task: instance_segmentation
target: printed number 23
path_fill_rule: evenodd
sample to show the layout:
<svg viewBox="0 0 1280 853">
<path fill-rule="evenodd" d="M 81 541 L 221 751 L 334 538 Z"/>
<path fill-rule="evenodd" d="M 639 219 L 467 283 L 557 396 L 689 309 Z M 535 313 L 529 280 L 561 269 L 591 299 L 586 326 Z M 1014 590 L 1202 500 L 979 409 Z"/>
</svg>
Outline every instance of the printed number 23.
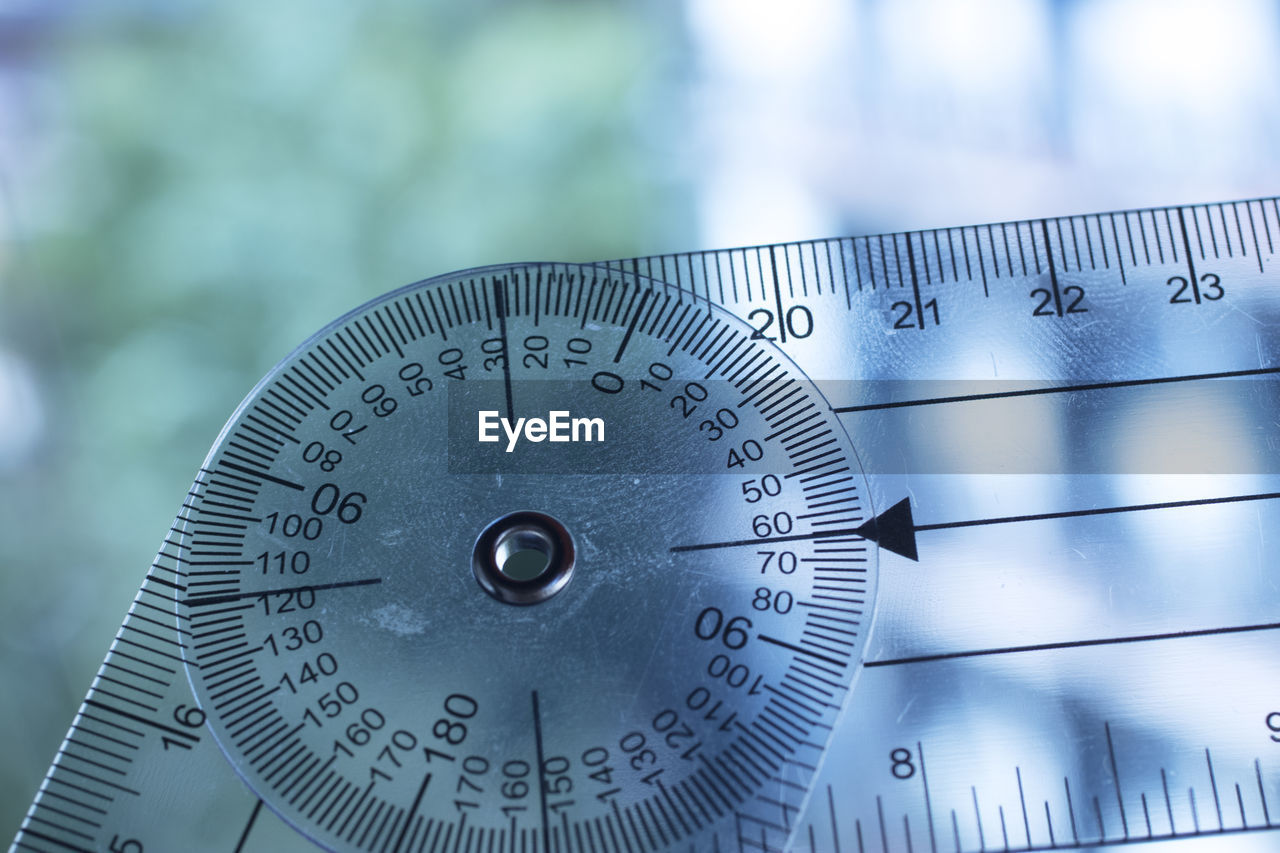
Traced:
<svg viewBox="0 0 1280 853">
<path fill-rule="evenodd" d="M 1218 275 L 1211 273 L 1206 273 L 1200 276 L 1199 282 L 1200 286 L 1192 285 L 1185 276 L 1172 276 L 1167 282 L 1168 286 L 1178 285 L 1177 289 L 1169 300 L 1170 304 L 1199 303 L 1203 300 L 1216 301 L 1222 298 L 1225 294 Z M 1189 287 L 1192 291 L 1190 295 L 1185 295 Z"/>
</svg>

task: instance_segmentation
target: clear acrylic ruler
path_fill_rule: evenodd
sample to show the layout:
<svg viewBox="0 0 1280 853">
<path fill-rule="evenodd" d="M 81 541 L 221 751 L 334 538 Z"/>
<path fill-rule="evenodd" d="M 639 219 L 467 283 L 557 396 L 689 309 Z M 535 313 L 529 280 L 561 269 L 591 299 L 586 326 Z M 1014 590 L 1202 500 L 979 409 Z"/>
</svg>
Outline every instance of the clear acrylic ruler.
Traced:
<svg viewBox="0 0 1280 853">
<path fill-rule="evenodd" d="M 566 785 L 585 793 L 595 782 L 577 754 L 563 772 L 539 751 L 529 796 L 541 796 L 542 828 L 499 835 L 466 824 L 428 827 L 423 803 L 446 795 L 435 781 L 376 809 L 354 789 L 329 801 L 326 776 L 299 760 L 266 795 L 265 807 L 215 743 L 209 715 L 187 676 L 201 646 L 223 642 L 206 619 L 193 628 L 191 551 L 208 547 L 212 492 L 228 493 L 228 480 L 205 467 L 193 486 L 13 844 L 15 850 L 216 851 L 314 849 L 275 812 L 325 802 L 327 810 L 303 810 L 305 822 L 347 814 L 337 842 L 343 849 L 562 852 L 732 848 L 747 851 L 1003 851 L 1167 844 L 1172 850 L 1274 850 L 1280 843 L 1280 207 L 1275 198 L 1130 211 L 633 259 L 589 267 L 622 289 L 617 309 L 603 311 L 602 334 L 622 330 L 615 363 L 626 365 L 633 336 L 667 336 L 688 319 L 706 316 L 744 333 L 742 346 L 782 353 L 822 394 L 824 416 L 844 429 L 865 474 L 865 519 L 820 507 L 783 527 L 771 516 L 745 534 L 659 542 L 654 560 L 729 560 L 767 600 L 801 582 L 807 614 L 791 640 L 757 637 L 716 672 L 727 708 L 759 700 L 732 684 L 727 663 L 765 672 L 782 644 L 810 669 L 793 679 L 773 747 L 790 757 L 804 729 L 827 748 L 810 751 L 802 784 L 766 772 L 784 796 L 755 791 L 752 810 L 729 808 L 729 833 L 702 847 L 693 825 L 712 821 L 716 791 L 669 794 L 670 813 L 628 829 L 605 818 L 591 830 L 562 829 L 547 800 Z M 487 279 L 470 304 L 464 289 L 427 300 L 442 330 L 469 318 L 511 331 L 568 294 L 584 292 L 589 274 L 567 268 Z M 218 647 L 229 690 L 243 673 L 236 662 L 264 660 L 274 645 L 319 642 L 304 619 Z M 873 629 L 831 577 L 852 549 L 878 552 Z M 366 356 L 371 366 L 385 354 L 394 376 L 414 383 L 412 310 Z M 284 466 L 249 465 L 242 487 L 318 498 Z M 697 610 L 701 622 L 657 629 L 732 647 L 731 612 Z M 822 679 L 854 636 L 864 644 L 857 680 Z M 266 513 L 240 513 L 235 493 L 225 499 L 233 525 L 263 526 Z M 503 358 L 539 352 L 501 328 Z M 670 300 L 686 310 L 668 333 L 656 327 Z M 319 608 L 341 612 L 347 599 L 322 591 Z M 735 612 L 764 614 L 748 595 Z"/>
</svg>

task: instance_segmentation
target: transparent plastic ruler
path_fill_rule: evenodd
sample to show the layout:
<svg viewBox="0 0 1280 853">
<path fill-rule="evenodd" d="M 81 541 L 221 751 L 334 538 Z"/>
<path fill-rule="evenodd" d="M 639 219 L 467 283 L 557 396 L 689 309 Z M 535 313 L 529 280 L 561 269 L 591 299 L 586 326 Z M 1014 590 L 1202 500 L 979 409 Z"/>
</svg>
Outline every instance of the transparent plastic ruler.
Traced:
<svg viewBox="0 0 1280 853">
<path fill-rule="evenodd" d="M 663 256 L 588 265 L 521 265 L 460 273 L 390 295 L 329 327 L 267 376 L 232 419 L 202 469 L 14 842 L 14 850 L 267 850 L 332 849 L 640 852 L 644 850 L 982 851 L 1167 845 L 1177 849 L 1273 849 L 1280 794 L 1280 674 L 1273 650 L 1280 623 L 1280 282 L 1274 267 L 1280 205 L 1261 199 Z M 514 416 L 560 400 L 626 426 L 611 451 L 541 444 L 508 467 L 469 433 L 479 409 Z M 427 583 L 420 603 L 401 568 L 438 545 L 455 585 Z M 493 568 L 517 551 L 541 553 L 548 567 L 526 581 Z M 436 524 L 430 539 L 412 539 L 419 506 Z M 442 494 L 432 483 L 488 483 Z M 449 439 L 423 437 L 447 420 Z"/>
</svg>

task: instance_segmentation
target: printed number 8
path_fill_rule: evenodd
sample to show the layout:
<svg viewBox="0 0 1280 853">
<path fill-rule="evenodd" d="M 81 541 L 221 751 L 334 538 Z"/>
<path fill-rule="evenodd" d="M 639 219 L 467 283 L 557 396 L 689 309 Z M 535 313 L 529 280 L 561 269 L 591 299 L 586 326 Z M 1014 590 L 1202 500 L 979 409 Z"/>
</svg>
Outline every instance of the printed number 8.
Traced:
<svg viewBox="0 0 1280 853">
<path fill-rule="evenodd" d="M 892 762 L 891 772 L 895 778 L 904 780 L 912 777 L 915 772 L 915 768 L 912 762 L 912 754 L 907 748 L 896 748 L 890 754 L 890 758 Z"/>
</svg>

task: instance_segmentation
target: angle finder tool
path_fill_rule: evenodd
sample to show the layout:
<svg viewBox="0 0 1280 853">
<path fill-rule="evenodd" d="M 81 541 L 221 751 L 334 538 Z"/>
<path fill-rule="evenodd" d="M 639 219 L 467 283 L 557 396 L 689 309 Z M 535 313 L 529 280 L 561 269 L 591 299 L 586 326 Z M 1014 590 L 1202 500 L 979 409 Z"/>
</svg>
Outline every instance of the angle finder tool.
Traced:
<svg viewBox="0 0 1280 853">
<path fill-rule="evenodd" d="M 764 851 L 1033 850 L 1136 844 L 1205 849 L 1273 849 L 1280 782 L 1280 699 L 1273 646 L 1279 623 L 1279 301 L 1273 269 L 1280 205 L 1262 199 L 575 265 L 519 265 L 462 272 L 391 293 L 325 328 L 272 371 L 241 405 L 212 449 L 13 844 L 17 850 L 172 850 L 587 851 L 716 850 Z"/>
</svg>

